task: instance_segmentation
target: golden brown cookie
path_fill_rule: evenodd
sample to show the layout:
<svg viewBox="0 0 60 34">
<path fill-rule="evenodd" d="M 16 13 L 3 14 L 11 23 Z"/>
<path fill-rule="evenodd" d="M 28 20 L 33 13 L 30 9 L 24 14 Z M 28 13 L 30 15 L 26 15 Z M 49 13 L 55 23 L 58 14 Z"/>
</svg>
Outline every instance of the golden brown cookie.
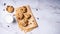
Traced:
<svg viewBox="0 0 60 34">
<path fill-rule="evenodd" d="M 10 13 L 14 12 L 14 7 L 12 6 L 7 6 L 6 10 Z"/>
<path fill-rule="evenodd" d="M 24 16 L 23 14 L 19 12 L 19 13 L 16 14 L 17 20 L 21 20 L 25 17 Z"/>
</svg>

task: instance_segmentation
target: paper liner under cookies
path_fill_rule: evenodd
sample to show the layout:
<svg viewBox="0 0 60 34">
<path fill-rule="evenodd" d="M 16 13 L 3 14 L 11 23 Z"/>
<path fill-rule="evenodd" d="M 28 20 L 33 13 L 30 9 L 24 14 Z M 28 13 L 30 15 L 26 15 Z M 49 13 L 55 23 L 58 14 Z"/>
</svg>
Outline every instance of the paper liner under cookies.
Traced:
<svg viewBox="0 0 60 34">
<path fill-rule="evenodd" d="M 21 7 L 17 8 L 16 13 L 16 15 L 15 15 L 18 22 L 18 25 L 20 29 L 26 32 L 28 32 L 32 30 L 38 26 L 38 25 L 32 13 L 30 6 L 26 5 L 28 6 L 24 6 L 27 8 L 27 12 L 23 13 L 22 13 L 20 9 L 21 9 Z M 24 19 L 27 19 L 28 21 L 28 25 L 26 26 L 22 26 L 21 22 L 22 23 L 24 24 L 25 23 Z M 17 17 L 18 13 L 22 14 L 21 13 L 25 16 L 21 19 L 19 18 L 18 20 L 18 17 L 22 17 L 20 16 L 22 15 L 18 16 Z M 27 18 L 29 15 L 28 14 L 32 15 L 28 18 Z M 22 7 L 23 7 L 23 6 L 22 5 Z M 26 15 L 27 13 L 27 16 Z M 19 21 L 19 19 L 20 19 L 20 20 Z"/>
</svg>

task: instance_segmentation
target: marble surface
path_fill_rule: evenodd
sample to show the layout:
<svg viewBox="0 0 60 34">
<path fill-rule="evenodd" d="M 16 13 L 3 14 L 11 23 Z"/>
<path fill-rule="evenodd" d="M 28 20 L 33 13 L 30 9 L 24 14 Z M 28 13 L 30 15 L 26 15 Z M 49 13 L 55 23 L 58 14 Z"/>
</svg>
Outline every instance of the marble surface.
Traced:
<svg viewBox="0 0 60 34">
<path fill-rule="evenodd" d="M 23 5 L 30 5 L 32 12 L 38 24 L 38 28 L 35 29 L 30 32 L 26 33 L 29 34 L 60 34 L 60 0 L 0 0 L 0 34 L 24 34 L 24 32 L 20 30 L 16 21 L 12 23 L 8 24 L 7 22 L 6 24 L 5 17 L 6 15 L 10 15 L 14 17 L 13 14 L 15 13 L 8 13 L 5 9 L 7 5 L 10 5 L 14 6 L 15 8 L 20 6 Z M 6 5 L 4 4 L 5 2 L 6 4 Z"/>
</svg>

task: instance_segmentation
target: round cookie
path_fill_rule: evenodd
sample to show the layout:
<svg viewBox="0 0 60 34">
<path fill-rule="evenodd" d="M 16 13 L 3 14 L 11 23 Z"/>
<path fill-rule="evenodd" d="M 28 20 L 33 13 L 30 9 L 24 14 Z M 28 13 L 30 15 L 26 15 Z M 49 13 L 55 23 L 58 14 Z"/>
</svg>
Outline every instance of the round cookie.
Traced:
<svg viewBox="0 0 60 34">
<path fill-rule="evenodd" d="M 10 13 L 14 12 L 14 7 L 12 6 L 7 6 L 6 10 Z"/>
</svg>

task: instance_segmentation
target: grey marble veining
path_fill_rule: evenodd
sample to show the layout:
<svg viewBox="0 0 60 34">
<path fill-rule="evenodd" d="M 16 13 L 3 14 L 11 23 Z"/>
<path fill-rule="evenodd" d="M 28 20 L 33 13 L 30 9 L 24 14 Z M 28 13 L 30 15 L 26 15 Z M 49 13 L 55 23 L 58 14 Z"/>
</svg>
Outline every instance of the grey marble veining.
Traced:
<svg viewBox="0 0 60 34">
<path fill-rule="evenodd" d="M 37 22 L 39 27 L 35 29 L 30 32 L 26 33 L 29 34 L 60 34 L 60 0 L 0 0 L 0 34 L 24 34 L 24 32 L 20 30 L 17 24 L 17 22 L 16 22 L 9 24 L 5 22 L 5 15 L 9 15 L 7 14 L 12 15 L 15 13 L 10 14 L 5 11 L 2 10 L 6 8 L 6 6 L 4 6 L 4 3 L 6 3 L 6 5 L 11 5 L 15 7 L 15 8 L 20 6 L 23 5 L 30 5 L 32 12 Z"/>
</svg>

